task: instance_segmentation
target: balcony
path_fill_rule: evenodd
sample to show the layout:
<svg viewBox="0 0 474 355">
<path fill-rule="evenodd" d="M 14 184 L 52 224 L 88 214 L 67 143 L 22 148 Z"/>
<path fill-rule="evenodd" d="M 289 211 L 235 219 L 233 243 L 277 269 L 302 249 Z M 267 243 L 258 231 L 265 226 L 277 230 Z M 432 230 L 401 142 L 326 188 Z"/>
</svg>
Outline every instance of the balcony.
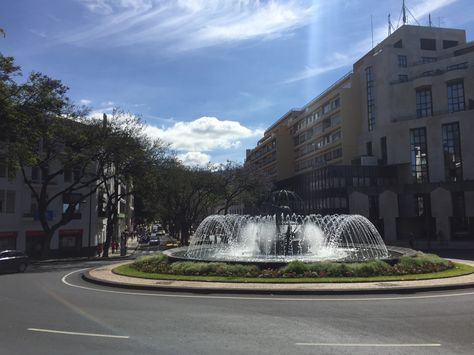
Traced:
<svg viewBox="0 0 474 355">
<path fill-rule="evenodd" d="M 393 123 L 414 120 L 429 119 L 434 117 L 446 115 L 451 114 L 458 114 L 467 111 L 474 110 L 474 100 L 469 99 L 465 104 L 465 110 L 461 111 L 451 112 L 447 109 L 434 111 L 432 116 L 419 117 L 418 118 L 416 114 L 404 116 L 392 117 L 389 121 Z"/>
</svg>

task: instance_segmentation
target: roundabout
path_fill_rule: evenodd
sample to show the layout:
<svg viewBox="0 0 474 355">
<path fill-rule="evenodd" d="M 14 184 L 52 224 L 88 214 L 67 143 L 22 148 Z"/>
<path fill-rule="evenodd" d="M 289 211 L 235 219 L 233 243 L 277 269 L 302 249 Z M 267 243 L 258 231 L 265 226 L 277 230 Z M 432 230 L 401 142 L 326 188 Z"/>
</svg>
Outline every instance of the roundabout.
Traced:
<svg viewBox="0 0 474 355">
<path fill-rule="evenodd" d="M 322 283 L 268 283 L 185 281 L 166 279 L 150 279 L 120 275 L 113 271 L 116 267 L 130 263 L 121 263 L 104 266 L 86 271 L 83 275 L 84 280 L 101 285 L 124 288 L 144 290 L 155 290 L 179 292 L 226 293 L 285 294 L 370 294 L 399 292 L 404 293 L 427 291 L 460 289 L 474 287 L 474 273 L 460 276 L 435 279 L 404 280 L 390 281 Z M 452 260 L 458 263 L 474 266 L 474 261 Z"/>
<path fill-rule="evenodd" d="M 82 262 L 65 264 L 54 264 L 54 268 L 34 267 L 23 274 L 0 275 L 1 310 L 5 320 L 0 325 L 1 354 L 82 354 L 86 352 L 106 354 L 127 354 L 140 352 L 150 354 L 241 354 L 245 353 L 266 354 L 395 354 L 471 354 L 474 344 L 474 288 L 459 290 L 445 290 L 405 293 L 389 289 L 387 294 L 372 295 L 358 294 L 343 295 L 325 294 L 272 294 L 234 293 L 223 291 L 210 291 L 176 292 L 159 288 L 137 289 L 88 283 L 81 276 L 91 270 L 107 269 L 116 265 L 103 262 Z"/>
</svg>

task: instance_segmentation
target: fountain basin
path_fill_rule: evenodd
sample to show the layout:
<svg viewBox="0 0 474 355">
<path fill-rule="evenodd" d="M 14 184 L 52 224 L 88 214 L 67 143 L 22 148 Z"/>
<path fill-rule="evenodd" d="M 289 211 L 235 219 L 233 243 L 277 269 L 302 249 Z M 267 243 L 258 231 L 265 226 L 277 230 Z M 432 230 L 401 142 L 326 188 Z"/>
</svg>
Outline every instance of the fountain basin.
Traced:
<svg viewBox="0 0 474 355">
<path fill-rule="evenodd" d="M 295 260 L 306 262 L 331 261 L 342 262 L 359 262 L 361 261 L 354 258 L 340 259 L 336 260 L 330 259 L 321 259 L 319 260 L 314 258 L 301 256 L 302 257 L 286 257 L 282 256 L 273 258 L 263 257 L 233 257 L 219 256 L 196 258 L 190 258 L 186 255 L 189 247 L 179 247 L 163 251 L 169 258 L 171 262 L 178 261 L 212 262 L 222 262 L 236 264 L 255 264 L 262 268 L 276 268 Z M 393 265 L 397 263 L 400 257 L 405 256 L 414 257 L 418 252 L 412 249 L 395 246 L 386 246 L 388 253 L 386 258 L 379 259 Z"/>
</svg>

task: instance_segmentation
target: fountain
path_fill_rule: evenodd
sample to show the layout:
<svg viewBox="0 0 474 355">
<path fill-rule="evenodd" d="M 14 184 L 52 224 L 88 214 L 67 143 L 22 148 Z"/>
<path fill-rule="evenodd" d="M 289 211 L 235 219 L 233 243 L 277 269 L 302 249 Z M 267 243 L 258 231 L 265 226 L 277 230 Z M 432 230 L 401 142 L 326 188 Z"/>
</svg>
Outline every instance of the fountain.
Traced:
<svg viewBox="0 0 474 355">
<path fill-rule="evenodd" d="M 360 215 L 300 215 L 293 213 L 290 205 L 300 203 L 293 193 L 285 190 L 273 193 L 271 206 L 276 213 L 262 216 L 226 215 L 210 215 L 202 221 L 191 238 L 189 247 L 171 251 L 167 254 L 180 259 L 208 261 L 267 263 L 284 263 L 294 260 L 299 260 L 308 262 L 328 260 L 335 261 L 360 261 L 389 258 L 389 252 L 375 226 L 366 218 Z"/>
</svg>

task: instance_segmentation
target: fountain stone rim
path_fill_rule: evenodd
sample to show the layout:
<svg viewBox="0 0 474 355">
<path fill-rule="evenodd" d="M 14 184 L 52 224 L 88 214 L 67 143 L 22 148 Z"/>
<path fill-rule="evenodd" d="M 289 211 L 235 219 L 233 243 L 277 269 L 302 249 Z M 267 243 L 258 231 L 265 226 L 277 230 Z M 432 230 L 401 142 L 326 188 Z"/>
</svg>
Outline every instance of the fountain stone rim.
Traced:
<svg viewBox="0 0 474 355">
<path fill-rule="evenodd" d="M 292 261 L 296 260 L 308 263 L 314 263 L 326 261 L 341 263 L 357 263 L 376 260 L 384 261 L 392 265 L 397 263 L 402 256 L 414 257 L 418 252 L 416 250 L 404 247 L 385 245 L 390 255 L 386 258 L 363 260 L 332 260 L 328 259 L 324 260 L 302 260 L 298 259 L 288 260 L 283 260 L 272 259 L 268 260 L 262 259 L 261 260 L 255 259 L 247 259 L 243 258 L 238 260 L 211 258 L 190 258 L 185 255 L 188 250 L 188 246 L 169 249 L 162 251 L 163 254 L 167 255 L 171 262 L 181 261 L 204 262 L 222 262 L 230 264 L 250 264 L 262 266 L 282 266 L 287 264 Z"/>
</svg>

